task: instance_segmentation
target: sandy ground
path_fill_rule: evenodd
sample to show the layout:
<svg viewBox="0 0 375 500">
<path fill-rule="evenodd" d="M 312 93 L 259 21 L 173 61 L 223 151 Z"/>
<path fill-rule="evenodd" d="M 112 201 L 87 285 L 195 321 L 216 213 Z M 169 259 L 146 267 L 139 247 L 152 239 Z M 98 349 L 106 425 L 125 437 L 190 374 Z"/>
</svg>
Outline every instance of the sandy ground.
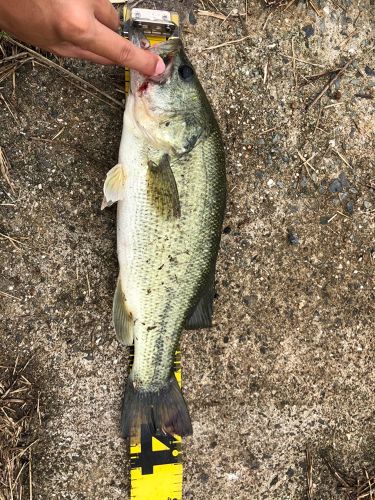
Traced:
<svg viewBox="0 0 375 500">
<path fill-rule="evenodd" d="M 192 415 L 194 434 L 184 442 L 184 499 L 304 499 L 306 494 L 306 445 L 313 451 L 313 499 L 345 499 L 320 457 L 321 450 L 330 450 L 336 462 L 348 472 L 375 465 L 374 392 L 374 176 L 375 100 L 374 4 L 370 1 L 321 1 L 322 17 L 303 4 L 273 13 L 263 29 L 269 10 L 250 0 L 246 23 L 243 3 L 222 0 L 216 4 L 220 11 L 232 15 L 226 21 L 197 15 L 197 24 L 185 30 L 184 41 L 221 124 L 228 160 L 229 201 L 217 272 L 217 294 L 214 329 L 184 333 L 182 344 L 185 395 Z M 106 171 L 116 163 L 122 120 L 122 110 L 92 97 L 52 70 L 28 63 L 17 72 L 15 93 L 9 78 L 0 89 L 15 117 L 0 100 L 0 142 L 11 163 L 10 175 L 17 194 L 11 200 L 6 182 L 1 180 L 0 232 L 22 241 L 18 250 L 7 239 L 0 239 L 0 290 L 17 298 L 1 296 L 0 363 L 12 363 L 18 354 L 24 361 L 32 355 L 30 374 L 40 393 L 41 424 L 35 423 L 34 434 L 39 440 L 33 455 L 33 491 L 35 499 L 124 499 L 129 491 L 127 447 L 119 435 L 120 406 L 129 354 L 116 343 L 111 323 L 111 308 L 117 272 L 114 208 L 101 212 L 102 186 Z M 120 99 L 122 73 L 120 68 L 99 68 L 87 63 L 66 62 L 66 67 Z M 342 66 L 354 59 L 319 101 L 306 110 L 333 75 L 308 78 Z M 206 47 L 247 36 L 242 42 L 206 51 Z M 45 141 L 64 129 L 53 142 Z M 198 7 L 213 10 L 207 2 Z"/>
</svg>

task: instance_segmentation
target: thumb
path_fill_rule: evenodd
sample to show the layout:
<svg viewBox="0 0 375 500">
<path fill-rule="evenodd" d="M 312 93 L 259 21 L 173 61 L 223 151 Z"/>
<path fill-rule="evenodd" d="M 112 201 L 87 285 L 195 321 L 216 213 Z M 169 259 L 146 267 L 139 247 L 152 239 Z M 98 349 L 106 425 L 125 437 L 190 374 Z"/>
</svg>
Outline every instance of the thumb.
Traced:
<svg viewBox="0 0 375 500">
<path fill-rule="evenodd" d="M 148 76 L 160 74 L 164 71 L 165 65 L 162 59 L 154 53 L 146 51 L 135 46 L 129 41 L 102 24 L 96 20 L 95 23 L 95 35 L 82 40 L 77 40 L 76 44 L 83 48 L 93 53 L 111 60 L 116 64 L 134 69 Z"/>
<path fill-rule="evenodd" d="M 122 47 L 119 47 L 119 55 L 118 64 L 125 66 L 138 71 L 143 74 L 148 76 L 159 75 L 165 70 L 165 65 L 161 57 L 151 52 L 137 47 L 127 40 L 122 38 L 123 43 Z"/>
</svg>

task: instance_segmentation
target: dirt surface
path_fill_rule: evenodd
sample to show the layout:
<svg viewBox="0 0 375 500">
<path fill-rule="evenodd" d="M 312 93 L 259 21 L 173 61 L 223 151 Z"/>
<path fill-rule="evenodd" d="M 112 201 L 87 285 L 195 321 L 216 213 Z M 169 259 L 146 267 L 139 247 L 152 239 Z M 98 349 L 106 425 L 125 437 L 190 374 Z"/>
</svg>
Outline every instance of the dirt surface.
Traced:
<svg viewBox="0 0 375 500">
<path fill-rule="evenodd" d="M 353 2 L 346 0 L 321 2 L 321 17 L 303 3 L 271 14 L 260 3 L 249 1 L 246 21 L 243 3 L 222 0 L 216 4 L 221 13 L 232 15 L 226 20 L 195 14 L 198 22 L 184 30 L 185 45 L 216 112 L 227 149 L 229 200 L 217 272 L 217 294 L 214 329 L 184 333 L 182 344 L 185 395 L 192 415 L 194 434 L 184 442 L 184 499 L 302 499 L 306 497 L 305 448 L 310 445 L 313 457 L 313 499 L 345 499 L 320 458 L 319 451 L 329 449 L 341 467 L 351 472 L 374 464 L 374 250 L 374 151 L 375 121 L 374 6 L 371 1 Z M 3 81 L 1 91 L 11 110 L 0 100 L 0 143 L 11 164 L 10 175 L 16 194 L 11 194 L 5 180 L 1 178 L 1 233 L 20 241 L 16 249 L 9 239 L 0 238 L 1 300 L 0 365 L 31 357 L 32 377 L 40 393 L 41 425 L 35 424 L 35 436 L 39 438 L 33 453 L 33 491 L 35 499 L 124 499 L 129 491 L 127 446 L 119 436 L 120 407 L 129 354 L 117 344 L 111 323 L 111 308 L 117 273 L 115 245 L 115 209 L 100 211 L 103 179 L 116 162 L 122 124 L 122 111 L 76 88 L 56 71 L 28 63 L 18 70 L 14 92 L 11 79 Z M 64 66 L 121 100 L 122 70 L 69 61 Z M 318 102 L 305 110 L 335 74 L 308 78 L 341 67 L 352 61 Z M 248 36 L 241 42 L 209 50 L 204 48 Z M 201 9 L 214 11 L 210 3 L 202 2 Z"/>
</svg>

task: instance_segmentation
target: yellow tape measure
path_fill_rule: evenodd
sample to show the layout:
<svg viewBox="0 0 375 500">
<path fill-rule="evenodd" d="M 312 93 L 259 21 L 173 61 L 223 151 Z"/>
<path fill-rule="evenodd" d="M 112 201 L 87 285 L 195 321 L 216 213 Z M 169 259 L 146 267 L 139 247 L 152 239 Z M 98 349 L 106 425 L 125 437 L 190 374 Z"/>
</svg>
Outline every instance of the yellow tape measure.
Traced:
<svg viewBox="0 0 375 500">
<path fill-rule="evenodd" d="M 135 500 L 182 500 L 182 490 L 183 468 L 181 461 L 181 437 L 162 433 L 153 436 L 145 425 L 141 427 L 139 438 L 130 440 L 130 472 L 131 484 L 130 499 Z M 179 18 L 177 13 L 164 11 L 131 8 L 125 7 L 124 12 L 125 30 L 124 34 L 127 35 L 126 28 L 132 23 L 140 26 L 149 40 L 151 45 L 162 42 L 173 37 L 178 37 Z M 181 359 L 180 352 L 176 351 L 174 366 L 176 378 L 181 388 Z M 128 96 L 130 86 L 130 71 L 125 69 L 125 92 Z"/>
<path fill-rule="evenodd" d="M 181 462 L 181 437 L 162 433 L 156 435 L 152 435 L 147 426 L 142 427 L 140 434 L 140 442 L 135 441 L 133 437 L 130 442 L 130 467 L 131 487 L 130 498 L 136 500 L 182 500 L 182 492 L 183 466 Z M 181 387 L 181 376 L 180 353 L 176 352 L 174 367 L 177 380 Z"/>
</svg>

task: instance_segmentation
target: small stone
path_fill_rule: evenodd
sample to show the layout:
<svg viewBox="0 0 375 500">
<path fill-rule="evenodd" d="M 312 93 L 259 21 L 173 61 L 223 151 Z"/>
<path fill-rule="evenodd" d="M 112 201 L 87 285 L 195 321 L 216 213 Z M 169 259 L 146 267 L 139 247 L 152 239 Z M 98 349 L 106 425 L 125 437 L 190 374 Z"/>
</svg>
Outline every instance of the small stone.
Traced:
<svg viewBox="0 0 375 500">
<path fill-rule="evenodd" d="M 338 177 L 341 183 L 343 188 L 349 188 L 350 186 L 349 182 L 345 174 L 346 173 L 341 172 Z"/>
<path fill-rule="evenodd" d="M 320 224 L 322 225 L 326 225 L 328 224 L 330 219 L 331 219 L 331 216 L 323 216 L 321 217 L 320 218 Z"/>
<path fill-rule="evenodd" d="M 270 485 L 271 487 L 277 484 L 278 480 L 278 475 L 277 475 L 271 480 Z"/>
<path fill-rule="evenodd" d="M 340 202 L 343 203 L 349 195 L 349 193 L 345 192 L 344 193 L 340 193 L 338 194 Z"/>
<path fill-rule="evenodd" d="M 309 38 L 315 34 L 315 30 L 313 26 L 314 25 L 307 25 L 301 28 L 304 32 L 306 37 Z"/>
<path fill-rule="evenodd" d="M 243 302 L 246 306 L 250 306 L 254 305 L 257 301 L 257 296 L 253 294 L 254 295 L 247 295 L 242 298 Z"/>
<path fill-rule="evenodd" d="M 295 472 L 293 468 L 289 468 L 286 473 L 286 474 L 290 479 L 294 474 Z"/>
<path fill-rule="evenodd" d="M 273 187 L 275 183 L 273 179 L 269 179 L 267 182 L 267 186 L 270 188 L 271 188 Z"/>
<path fill-rule="evenodd" d="M 364 70 L 366 74 L 366 75 L 370 76 L 375 77 L 375 70 L 370 67 L 371 66 L 366 65 Z"/>
<path fill-rule="evenodd" d="M 197 20 L 192 10 L 189 13 L 189 20 L 190 24 L 195 25 L 197 22 Z"/>
<path fill-rule="evenodd" d="M 201 473 L 199 478 L 201 482 L 205 483 L 206 482 L 209 480 L 209 476 L 205 473 Z"/>
<path fill-rule="evenodd" d="M 299 238 L 297 234 L 298 233 L 292 232 L 288 232 L 288 242 L 292 245 L 298 245 L 300 243 Z"/>
<path fill-rule="evenodd" d="M 250 464 L 250 468 L 253 470 L 258 470 L 260 468 L 261 464 L 261 462 L 259 460 L 255 459 L 253 460 L 252 460 Z"/>
<path fill-rule="evenodd" d="M 265 174 L 264 171 L 258 169 L 258 170 L 255 171 L 255 176 L 259 179 L 260 179 L 264 178 Z"/>
<path fill-rule="evenodd" d="M 303 173 L 300 177 L 300 179 L 299 183 L 301 188 L 306 188 L 308 184 L 308 180 L 306 176 Z"/>
<path fill-rule="evenodd" d="M 370 209 L 372 205 L 371 202 L 367 201 L 364 201 L 363 204 L 365 209 Z"/>
<path fill-rule="evenodd" d="M 352 201 L 348 201 L 345 208 L 346 208 L 346 210 L 349 214 L 353 214 L 354 208 L 353 202 Z"/>
<path fill-rule="evenodd" d="M 343 191 L 343 187 L 341 181 L 337 178 L 330 183 L 329 187 L 329 191 L 332 193 L 336 193 L 341 192 Z"/>
</svg>

